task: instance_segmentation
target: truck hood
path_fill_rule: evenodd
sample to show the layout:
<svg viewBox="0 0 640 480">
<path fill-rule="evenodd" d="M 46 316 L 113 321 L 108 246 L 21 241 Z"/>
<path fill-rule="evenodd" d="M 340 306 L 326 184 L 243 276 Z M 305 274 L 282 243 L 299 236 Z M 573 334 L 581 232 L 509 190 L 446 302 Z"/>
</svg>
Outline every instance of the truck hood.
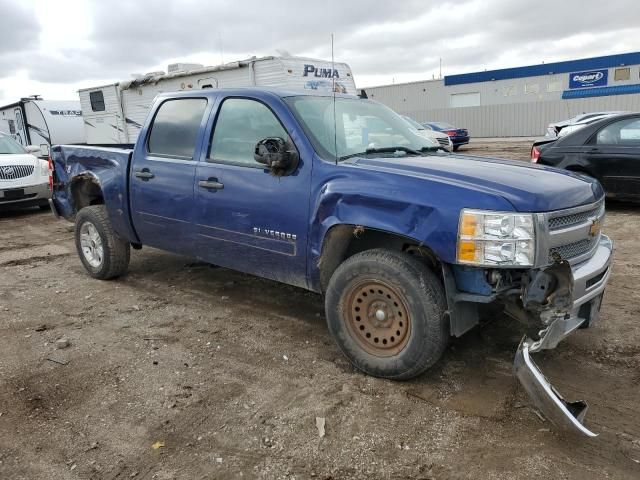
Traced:
<svg viewBox="0 0 640 480">
<path fill-rule="evenodd" d="M 352 162 L 359 167 L 434 181 L 453 184 L 457 186 L 501 196 L 513 205 L 515 211 L 528 212 L 540 212 L 558 210 L 595 202 L 605 194 L 597 181 L 571 172 L 517 161 L 453 154 L 433 154 L 420 157 L 414 156 L 392 157 L 356 157 Z"/>
</svg>

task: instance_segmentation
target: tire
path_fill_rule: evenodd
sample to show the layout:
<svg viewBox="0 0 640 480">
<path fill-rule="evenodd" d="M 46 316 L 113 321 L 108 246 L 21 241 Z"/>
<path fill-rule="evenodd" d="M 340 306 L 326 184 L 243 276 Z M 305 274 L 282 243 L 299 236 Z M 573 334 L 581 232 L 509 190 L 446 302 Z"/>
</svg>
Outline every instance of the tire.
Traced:
<svg viewBox="0 0 640 480">
<path fill-rule="evenodd" d="M 107 280 L 123 275 L 127 270 L 130 257 L 130 244 L 117 236 L 110 223 L 105 205 L 95 205 L 82 208 L 76 215 L 75 228 L 75 242 L 77 251 L 82 263 L 91 277 L 98 279 Z"/>
<path fill-rule="evenodd" d="M 453 151 L 455 152 L 459 150 L 460 146 L 461 145 L 454 145 L 453 147 Z"/>
<path fill-rule="evenodd" d="M 42 204 L 38 205 L 39 209 L 45 211 L 50 211 L 51 209 L 48 203 L 44 204 Z"/>
<path fill-rule="evenodd" d="M 349 258 L 338 267 L 330 280 L 326 294 L 325 304 L 328 327 L 339 347 L 356 368 L 372 376 L 398 380 L 410 379 L 424 372 L 441 358 L 449 339 L 449 325 L 445 314 L 446 308 L 444 289 L 440 280 L 418 260 L 409 254 L 381 249 L 374 249 L 359 253 Z"/>
</svg>

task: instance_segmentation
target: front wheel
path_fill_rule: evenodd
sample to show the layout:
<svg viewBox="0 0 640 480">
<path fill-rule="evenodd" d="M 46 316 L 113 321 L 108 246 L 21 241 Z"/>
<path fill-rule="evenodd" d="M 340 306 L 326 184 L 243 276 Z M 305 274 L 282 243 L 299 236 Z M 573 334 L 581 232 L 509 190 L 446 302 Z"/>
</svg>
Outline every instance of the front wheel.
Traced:
<svg viewBox="0 0 640 480">
<path fill-rule="evenodd" d="M 326 308 L 328 327 L 341 350 L 359 370 L 374 376 L 402 380 L 417 376 L 433 365 L 443 355 L 449 336 L 449 328 L 445 313 L 446 305 L 443 286 L 439 279 L 418 260 L 409 254 L 381 249 L 374 249 L 354 255 L 340 265 L 330 280 L 326 296 Z"/>
<path fill-rule="evenodd" d="M 128 267 L 130 256 L 130 244 L 117 236 L 110 223 L 105 205 L 95 205 L 82 208 L 76 216 L 75 227 L 75 243 L 78 254 L 86 270 L 92 277 L 105 280 L 117 277 L 125 273 Z"/>
</svg>

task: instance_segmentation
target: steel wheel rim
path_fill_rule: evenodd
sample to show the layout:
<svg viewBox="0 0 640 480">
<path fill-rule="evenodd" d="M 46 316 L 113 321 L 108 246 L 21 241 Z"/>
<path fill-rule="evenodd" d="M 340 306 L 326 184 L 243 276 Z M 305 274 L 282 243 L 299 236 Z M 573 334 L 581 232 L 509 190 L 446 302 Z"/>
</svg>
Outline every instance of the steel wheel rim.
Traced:
<svg viewBox="0 0 640 480">
<path fill-rule="evenodd" d="M 80 232 L 80 243 L 82 254 L 89 265 L 94 268 L 100 267 L 103 261 L 104 253 L 103 242 L 95 226 L 90 222 L 86 222 L 81 225 Z"/>
<path fill-rule="evenodd" d="M 356 343 L 368 353 L 377 357 L 389 357 L 399 354 L 406 346 L 411 334 L 411 320 L 404 296 L 395 288 L 384 282 L 370 279 L 360 282 L 352 287 L 346 298 L 343 311 L 347 329 Z"/>
</svg>

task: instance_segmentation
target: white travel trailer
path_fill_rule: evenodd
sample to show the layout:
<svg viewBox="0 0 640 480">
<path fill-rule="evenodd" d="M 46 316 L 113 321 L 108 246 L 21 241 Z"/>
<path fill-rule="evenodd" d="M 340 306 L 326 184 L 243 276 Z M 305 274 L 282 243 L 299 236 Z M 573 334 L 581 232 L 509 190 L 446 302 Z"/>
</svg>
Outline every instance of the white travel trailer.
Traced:
<svg viewBox="0 0 640 480">
<path fill-rule="evenodd" d="M 92 88 L 80 89 L 79 94 L 86 135 L 86 143 L 91 144 L 133 144 L 145 120 L 149 107 L 157 94 L 163 92 L 198 89 L 261 86 L 297 90 L 303 89 L 324 90 L 335 88 L 338 93 L 357 94 L 352 72 L 347 64 L 302 57 L 278 57 L 270 56 L 234 62 L 212 67 L 190 64 L 170 64 L 167 72 L 153 72 L 131 80 Z"/>
<path fill-rule="evenodd" d="M 24 146 L 31 145 L 39 146 L 43 155 L 47 155 L 49 146 L 53 144 L 72 144 L 85 142 L 84 132 L 80 102 L 76 101 L 50 101 L 44 100 L 37 96 L 23 98 L 15 103 L 0 107 L 0 132 L 5 133 Z"/>
</svg>

